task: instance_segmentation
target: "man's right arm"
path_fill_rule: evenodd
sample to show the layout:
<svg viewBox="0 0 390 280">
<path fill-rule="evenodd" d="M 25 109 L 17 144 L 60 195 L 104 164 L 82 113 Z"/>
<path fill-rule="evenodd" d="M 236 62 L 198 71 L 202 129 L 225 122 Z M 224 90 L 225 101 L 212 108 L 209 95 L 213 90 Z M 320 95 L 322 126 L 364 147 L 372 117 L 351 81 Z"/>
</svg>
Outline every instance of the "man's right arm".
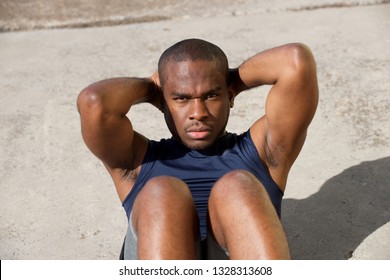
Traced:
<svg viewBox="0 0 390 280">
<path fill-rule="evenodd" d="M 159 94 L 159 89 L 153 78 L 115 78 L 101 81 L 93 84 L 82 90 L 78 97 L 77 104 L 81 120 L 81 129 L 83 138 L 86 144 L 93 154 L 97 156 L 106 166 L 109 170 L 120 169 L 132 170 L 138 167 L 141 163 L 147 147 L 147 139 L 134 131 L 131 123 L 126 115 L 132 106 L 138 103 L 147 102 L 151 103 L 157 106 L 157 101 Z"/>
</svg>

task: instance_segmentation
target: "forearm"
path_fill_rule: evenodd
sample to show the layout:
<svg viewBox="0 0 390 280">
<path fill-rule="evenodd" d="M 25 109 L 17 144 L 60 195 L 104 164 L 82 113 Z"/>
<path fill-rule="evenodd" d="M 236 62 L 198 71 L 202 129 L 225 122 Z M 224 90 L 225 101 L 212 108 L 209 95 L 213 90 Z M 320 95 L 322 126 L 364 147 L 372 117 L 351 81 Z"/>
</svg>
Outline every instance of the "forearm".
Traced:
<svg viewBox="0 0 390 280">
<path fill-rule="evenodd" d="M 305 55 L 312 55 L 305 45 L 293 43 L 295 44 L 289 44 L 273 48 L 259 53 L 250 58 L 240 65 L 236 70 L 238 78 L 235 79 L 236 88 L 240 91 L 264 85 L 273 85 L 275 84 L 287 76 L 291 76 L 292 72 L 299 70 L 300 65 L 304 59 L 300 56 Z"/>
<path fill-rule="evenodd" d="M 125 116 L 133 105 L 144 102 L 152 102 L 156 95 L 158 90 L 151 78 L 114 78 L 111 79 L 100 81 L 93 84 L 84 89 L 80 94 L 78 100 L 78 108 L 81 114 L 82 107 L 94 108 L 105 114 L 111 114 Z"/>
</svg>

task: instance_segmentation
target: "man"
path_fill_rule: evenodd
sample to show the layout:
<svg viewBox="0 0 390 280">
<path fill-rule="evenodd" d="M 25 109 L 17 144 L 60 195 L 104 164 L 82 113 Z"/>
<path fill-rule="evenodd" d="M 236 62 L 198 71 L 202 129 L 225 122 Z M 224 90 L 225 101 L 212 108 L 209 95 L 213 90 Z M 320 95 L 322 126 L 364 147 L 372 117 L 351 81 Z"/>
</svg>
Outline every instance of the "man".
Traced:
<svg viewBox="0 0 390 280">
<path fill-rule="evenodd" d="M 81 117 L 82 135 L 87 146 L 104 164 L 112 178 L 129 219 L 129 224 L 124 247 L 124 258 L 136 259 L 289 259 L 290 255 L 286 238 L 279 218 L 281 202 L 289 171 L 304 143 L 308 127 L 314 115 L 318 101 L 318 91 L 315 61 L 309 49 L 301 44 L 288 44 L 258 53 L 235 69 L 229 69 L 226 56 L 220 48 L 211 43 L 197 39 L 189 39 L 177 43 L 166 50 L 160 58 L 157 71 L 149 78 L 117 78 L 101 81 L 91 85 L 81 92 L 78 99 L 78 107 Z M 243 91 L 266 84 L 273 85 L 267 97 L 264 114 L 242 135 L 227 133 L 225 129 L 235 97 Z M 173 138 L 159 141 L 152 141 L 133 130 L 131 122 L 126 116 L 132 105 L 148 101 L 162 111 Z"/>
</svg>

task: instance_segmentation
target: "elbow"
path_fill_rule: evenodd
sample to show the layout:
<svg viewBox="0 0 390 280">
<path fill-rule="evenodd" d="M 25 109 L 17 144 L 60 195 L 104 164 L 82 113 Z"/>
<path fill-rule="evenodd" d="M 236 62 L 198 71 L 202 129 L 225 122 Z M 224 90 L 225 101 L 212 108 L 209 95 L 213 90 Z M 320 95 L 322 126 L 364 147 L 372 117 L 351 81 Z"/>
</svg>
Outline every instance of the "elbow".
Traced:
<svg viewBox="0 0 390 280">
<path fill-rule="evenodd" d="M 288 45 L 289 58 L 290 57 L 291 58 L 290 62 L 293 68 L 299 71 L 316 71 L 316 65 L 314 57 L 310 49 L 307 45 L 300 43 L 293 43 Z"/>
<path fill-rule="evenodd" d="M 293 44 L 292 49 L 292 55 L 291 55 L 293 62 L 293 67 L 295 70 L 295 79 L 298 83 L 300 82 L 302 86 L 306 89 L 308 93 L 310 93 L 311 98 L 310 99 L 313 103 L 312 107 L 316 108 L 318 101 L 318 83 L 317 76 L 316 63 L 313 55 L 310 49 L 305 44 Z"/>
<path fill-rule="evenodd" d="M 81 115 L 92 110 L 95 111 L 100 111 L 102 107 L 102 94 L 96 91 L 90 87 L 87 87 L 80 92 L 77 99 L 77 107 L 78 111 Z"/>
<path fill-rule="evenodd" d="M 299 43 L 295 43 L 288 45 L 288 55 L 289 67 L 286 67 L 286 74 L 293 78 L 296 82 L 300 82 L 308 87 L 310 87 L 312 92 L 318 92 L 317 72 L 315 59 L 310 49 L 306 45 Z"/>
<path fill-rule="evenodd" d="M 102 91 L 97 90 L 90 86 L 81 91 L 78 96 L 77 101 L 77 105 L 78 111 L 80 115 L 81 122 L 83 126 L 98 127 L 105 127 L 110 126 L 110 122 L 112 119 L 112 114 L 108 108 L 107 99 Z"/>
</svg>

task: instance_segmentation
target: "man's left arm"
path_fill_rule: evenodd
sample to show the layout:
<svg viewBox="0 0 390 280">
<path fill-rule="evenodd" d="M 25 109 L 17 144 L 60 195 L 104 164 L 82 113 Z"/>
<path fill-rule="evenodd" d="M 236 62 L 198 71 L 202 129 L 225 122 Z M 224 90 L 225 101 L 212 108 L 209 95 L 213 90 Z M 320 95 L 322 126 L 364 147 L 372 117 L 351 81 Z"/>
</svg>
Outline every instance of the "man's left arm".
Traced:
<svg viewBox="0 0 390 280">
<path fill-rule="evenodd" d="M 304 143 L 308 127 L 315 113 L 318 102 L 318 89 L 315 60 L 309 48 L 302 44 L 293 43 L 274 48 L 257 54 L 246 61 L 235 70 L 231 71 L 235 80 L 233 89 L 237 94 L 243 90 L 264 85 L 273 85 L 267 97 L 265 108 L 265 113 L 251 128 L 251 135 L 261 158 L 266 163 L 272 176 L 281 189 L 284 190 L 289 170 L 297 157 Z"/>
</svg>

